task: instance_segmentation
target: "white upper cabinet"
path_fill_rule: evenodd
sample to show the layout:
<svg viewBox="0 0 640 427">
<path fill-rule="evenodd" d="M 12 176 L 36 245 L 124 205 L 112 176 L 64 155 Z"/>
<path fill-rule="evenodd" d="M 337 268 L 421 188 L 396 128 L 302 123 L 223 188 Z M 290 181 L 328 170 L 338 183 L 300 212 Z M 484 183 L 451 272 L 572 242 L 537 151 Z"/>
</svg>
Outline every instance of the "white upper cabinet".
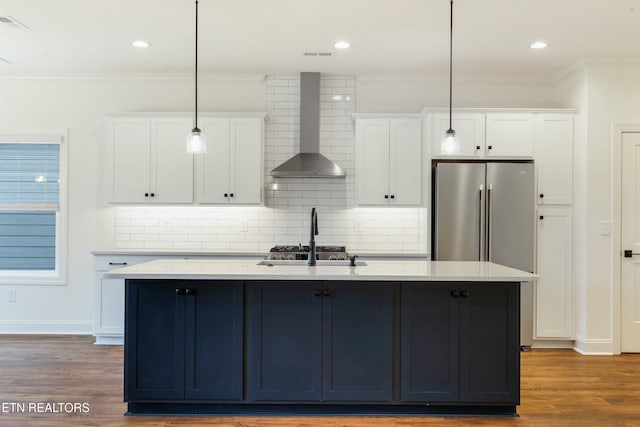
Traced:
<svg viewBox="0 0 640 427">
<path fill-rule="evenodd" d="M 421 204 L 421 169 L 422 165 L 421 132 L 421 119 L 405 118 L 364 118 L 356 120 L 356 163 L 357 203 L 361 205 L 382 206 L 394 205 L 401 206 L 413 206 Z"/>
<path fill-rule="evenodd" d="M 573 180 L 573 114 L 567 113 L 551 113 L 549 114 L 538 114 L 536 118 L 536 129 L 535 156 L 537 169 L 538 204 L 572 204 Z"/>
<path fill-rule="evenodd" d="M 534 129 L 534 113 L 487 113 L 485 117 L 486 122 L 485 157 L 533 157 Z"/>
<path fill-rule="evenodd" d="M 107 171 L 107 198 L 110 203 L 193 203 L 193 155 L 186 152 L 185 140 L 191 128 L 191 119 L 183 117 L 141 118 L 133 117 L 111 118 L 107 124 L 107 142 L 106 147 Z"/>
<path fill-rule="evenodd" d="M 455 131 L 460 145 L 460 152 L 459 156 L 467 157 L 484 155 L 485 147 L 485 123 L 484 114 L 480 113 L 453 113 L 452 118 L 452 126 Z M 444 156 L 450 156 L 441 153 L 441 140 L 446 131 L 449 129 L 449 113 L 433 113 L 433 119 L 432 152 L 433 157 Z"/>
<path fill-rule="evenodd" d="M 207 154 L 196 156 L 196 176 L 197 202 L 204 204 L 260 204 L 262 199 L 263 165 L 262 146 L 263 136 L 262 117 L 250 117 L 226 118 L 204 118 L 201 127 L 207 139 Z"/>
</svg>

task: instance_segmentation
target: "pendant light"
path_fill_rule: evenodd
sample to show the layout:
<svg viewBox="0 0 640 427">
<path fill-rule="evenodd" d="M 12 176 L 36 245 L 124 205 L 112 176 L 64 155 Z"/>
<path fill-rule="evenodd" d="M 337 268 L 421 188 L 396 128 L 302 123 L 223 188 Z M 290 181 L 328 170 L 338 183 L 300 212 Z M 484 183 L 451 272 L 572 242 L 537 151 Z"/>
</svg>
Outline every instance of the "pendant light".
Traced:
<svg viewBox="0 0 640 427">
<path fill-rule="evenodd" d="M 450 155 L 460 154 L 460 144 L 455 131 L 452 127 L 452 44 L 453 22 L 453 0 L 450 0 L 450 45 L 449 78 L 449 127 L 443 136 L 441 142 L 441 154 Z"/>
<path fill-rule="evenodd" d="M 198 127 L 198 0 L 196 0 L 195 3 L 196 18 L 195 27 L 195 108 L 194 127 L 187 137 L 187 152 L 196 154 L 201 153 L 206 153 L 206 140 L 203 132 Z"/>
</svg>

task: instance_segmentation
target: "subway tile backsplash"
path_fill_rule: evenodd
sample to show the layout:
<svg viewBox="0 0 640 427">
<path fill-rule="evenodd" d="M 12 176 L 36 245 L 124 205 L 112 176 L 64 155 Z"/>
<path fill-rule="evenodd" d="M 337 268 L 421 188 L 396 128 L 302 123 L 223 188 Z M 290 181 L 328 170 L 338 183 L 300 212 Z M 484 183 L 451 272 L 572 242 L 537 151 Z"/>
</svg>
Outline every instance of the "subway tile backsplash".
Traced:
<svg viewBox="0 0 640 427">
<path fill-rule="evenodd" d="M 318 244 L 344 244 L 350 252 L 404 254 L 428 252 L 426 238 L 426 210 L 422 208 L 364 208 L 355 206 L 355 142 L 354 125 L 351 117 L 355 103 L 355 78 L 351 76 L 321 76 L 321 98 L 320 151 L 341 166 L 347 173 L 346 178 L 333 179 L 293 178 L 272 178 L 268 172 L 298 152 L 299 144 L 299 76 L 272 76 L 266 80 L 266 102 L 267 120 L 265 124 L 264 167 L 265 177 L 264 206 L 249 207 L 211 206 L 160 207 L 156 206 L 115 207 L 115 245 L 117 249 L 196 251 L 265 252 L 274 245 L 305 243 L 309 240 L 310 209 L 315 206 L 319 215 L 319 235 L 315 238 Z M 341 100 L 333 99 L 340 94 Z"/>
</svg>

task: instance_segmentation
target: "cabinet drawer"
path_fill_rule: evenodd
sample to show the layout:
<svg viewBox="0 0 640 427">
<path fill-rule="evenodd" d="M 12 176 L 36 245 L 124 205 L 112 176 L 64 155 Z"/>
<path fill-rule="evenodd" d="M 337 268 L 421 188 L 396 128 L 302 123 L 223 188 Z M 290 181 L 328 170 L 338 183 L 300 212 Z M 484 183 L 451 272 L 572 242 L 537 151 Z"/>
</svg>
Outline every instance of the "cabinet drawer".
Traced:
<svg viewBox="0 0 640 427">
<path fill-rule="evenodd" d="M 129 266 L 151 261 L 159 257 L 147 256 L 116 255 L 110 256 L 94 256 L 94 271 L 108 271 Z"/>
</svg>

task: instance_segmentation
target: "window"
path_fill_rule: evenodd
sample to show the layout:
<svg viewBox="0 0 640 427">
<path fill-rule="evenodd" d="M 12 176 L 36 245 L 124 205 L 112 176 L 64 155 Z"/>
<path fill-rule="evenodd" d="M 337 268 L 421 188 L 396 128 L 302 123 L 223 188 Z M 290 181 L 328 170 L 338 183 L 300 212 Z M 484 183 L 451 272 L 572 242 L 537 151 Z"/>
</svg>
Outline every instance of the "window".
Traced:
<svg viewBox="0 0 640 427">
<path fill-rule="evenodd" d="M 64 283 L 64 226 L 65 222 L 64 205 L 64 148 L 61 137 L 0 137 L 0 283 Z"/>
</svg>

